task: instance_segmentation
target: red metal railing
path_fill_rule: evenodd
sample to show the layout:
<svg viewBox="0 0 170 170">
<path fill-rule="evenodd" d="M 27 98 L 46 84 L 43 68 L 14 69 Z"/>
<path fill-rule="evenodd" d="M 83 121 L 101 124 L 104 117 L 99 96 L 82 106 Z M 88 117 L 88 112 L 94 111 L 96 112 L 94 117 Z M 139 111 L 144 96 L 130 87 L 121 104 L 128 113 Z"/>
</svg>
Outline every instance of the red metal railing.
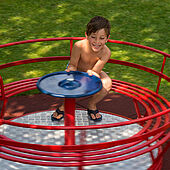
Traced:
<svg viewBox="0 0 170 170">
<path fill-rule="evenodd" d="M 169 82 L 170 78 L 163 73 L 167 59 L 170 55 L 161 51 L 145 46 L 128 42 L 113 40 L 109 40 L 108 43 L 122 44 L 148 50 L 160 54 L 164 57 L 160 72 L 147 67 L 125 61 L 111 59 L 107 62 L 114 64 L 123 65 L 130 67 L 136 68 L 155 75 L 159 77 L 157 85 L 156 92 L 154 92 L 148 89 L 135 84 L 130 83 L 118 80 L 112 79 L 112 88 L 111 90 L 125 95 L 133 99 L 136 110 L 137 119 L 133 119 L 123 122 L 99 125 L 79 126 L 51 126 L 28 124 L 14 122 L 10 120 L 4 120 L 4 114 L 9 97 L 25 91 L 36 89 L 37 78 L 22 80 L 6 84 L 4 84 L 1 75 L 0 78 L 0 99 L 2 102 L 0 125 L 4 124 L 26 128 L 50 130 L 76 130 L 99 129 L 124 126 L 137 123 L 142 126 L 142 129 L 137 133 L 131 137 L 115 141 L 92 144 L 78 145 L 46 145 L 25 143 L 12 140 L 3 135 L 0 136 L 0 157 L 5 159 L 28 164 L 50 166 L 60 166 L 71 167 L 76 166 L 81 168 L 84 166 L 104 164 L 114 162 L 116 162 L 132 158 L 149 152 L 153 162 L 149 169 L 150 170 L 161 169 L 162 161 L 162 156 L 170 144 L 168 143 L 165 149 L 161 146 L 169 139 L 170 135 L 167 130 L 170 126 L 169 116 L 170 110 L 170 104 L 168 100 L 158 94 L 160 87 L 161 80 L 163 79 Z M 37 62 L 41 62 L 61 60 L 69 60 L 70 56 L 54 56 L 55 57 L 46 57 L 38 58 L 16 61 L 0 65 L 0 69 Z M 28 40 L 0 45 L 0 48 L 29 43 L 48 41 L 57 41 L 66 40 L 70 41 L 70 55 L 72 50 L 74 40 L 78 40 L 85 39 L 82 37 L 65 37 L 61 38 L 51 38 Z M 138 104 L 142 105 L 145 111 L 144 113 L 141 113 Z M 158 155 L 154 157 L 153 150 L 158 148 Z"/>
</svg>

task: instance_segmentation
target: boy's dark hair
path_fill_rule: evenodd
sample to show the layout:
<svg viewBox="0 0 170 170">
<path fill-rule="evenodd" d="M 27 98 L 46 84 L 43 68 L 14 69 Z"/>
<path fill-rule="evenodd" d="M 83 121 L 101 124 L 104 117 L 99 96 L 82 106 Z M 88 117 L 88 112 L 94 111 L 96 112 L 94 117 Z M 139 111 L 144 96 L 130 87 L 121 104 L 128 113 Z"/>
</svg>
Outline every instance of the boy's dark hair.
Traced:
<svg viewBox="0 0 170 170">
<path fill-rule="evenodd" d="M 105 18 L 100 16 L 95 16 L 95 17 L 91 19 L 87 25 L 86 29 L 86 33 L 88 37 L 91 33 L 94 33 L 99 30 L 104 28 L 107 35 L 107 38 L 110 34 L 110 25 L 109 21 Z"/>
</svg>

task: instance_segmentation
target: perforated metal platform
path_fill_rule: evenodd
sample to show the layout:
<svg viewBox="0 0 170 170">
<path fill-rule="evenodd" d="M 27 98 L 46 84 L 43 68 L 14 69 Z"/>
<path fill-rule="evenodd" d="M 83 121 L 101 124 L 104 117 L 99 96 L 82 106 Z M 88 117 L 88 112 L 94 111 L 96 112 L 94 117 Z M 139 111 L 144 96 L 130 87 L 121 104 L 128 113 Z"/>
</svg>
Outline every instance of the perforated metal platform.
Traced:
<svg viewBox="0 0 170 170">
<path fill-rule="evenodd" d="M 7 125 L 2 125 L 0 128 L 0 133 L 16 141 L 36 144 L 55 145 L 64 145 L 64 130 L 45 130 L 24 128 Z M 118 127 L 103 129 L 83 130 L 76 130 L 75 134 L 76 138 L 76 144 L 92 144 L 96 143 L 107 142 L 116 140 L 125 139 L 138 133 L 142 128 L 140 125 L 136 124 L 129 125 Z M 124 170 L 126 167 L 126 170 L 132 170 L 137 168 L 140 170 L 146 170 L 152 163 L 152 161 L 149 153 L 147 153 L 137 157 L 119 162 L 112 163 L 103 165 L 99 165 L 91 166 L 84 167 L 84 169 L 91 169 L 102 170 L 107 168 L 107 170 Z M 13 120 L 12 121 L 23 123 L 33 124 L 37 125 L 60 126 L 64 126 L 64 119 L 59 122 L 52 122 L 50 117 L 53 111 L 43 111 L 45 112 L 40 112 L 32 114 L 27 115 Z M 82 110 L 76 110 L 75 118 L 77 126 L 82 126 L 96 124 L 106 124 L 126 121 L 129 120 L 118 116 L 104 113 L 100 113 L 103 115 L 103 121 L 96 123 L 88 119 L 86 111 Z M 77 170 L 77 167 L 70 168 L 66 167 L 57 167 L 39 166 L 23 164 L 10 161 L 2 159 L 0 159 L 0 165 L 3 170 L 16 170 L 14 169 L 25 170 L 31 169 L 33 170 L 48 169 L 52 170 L 57 169 L 66 170 L 73 169 Z M 153 154 L 157 154 L 157 150 L 155 150 Z"/>
</svg>

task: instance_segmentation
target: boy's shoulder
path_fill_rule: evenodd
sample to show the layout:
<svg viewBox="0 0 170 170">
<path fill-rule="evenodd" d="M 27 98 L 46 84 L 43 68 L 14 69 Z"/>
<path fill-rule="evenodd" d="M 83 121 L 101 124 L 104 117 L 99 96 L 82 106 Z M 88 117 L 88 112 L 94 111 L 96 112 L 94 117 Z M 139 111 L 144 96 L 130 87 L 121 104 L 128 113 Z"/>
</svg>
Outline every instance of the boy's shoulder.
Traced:
<svg viewBox="0 0 170 170">
<path fill-rule="evenodd" d="M 84 40 L 80 40 L 75 43 L 75 46 L 80 48 L 84 46 L 86 43 L 86 39 L 82 39 Z"/>
</svg>

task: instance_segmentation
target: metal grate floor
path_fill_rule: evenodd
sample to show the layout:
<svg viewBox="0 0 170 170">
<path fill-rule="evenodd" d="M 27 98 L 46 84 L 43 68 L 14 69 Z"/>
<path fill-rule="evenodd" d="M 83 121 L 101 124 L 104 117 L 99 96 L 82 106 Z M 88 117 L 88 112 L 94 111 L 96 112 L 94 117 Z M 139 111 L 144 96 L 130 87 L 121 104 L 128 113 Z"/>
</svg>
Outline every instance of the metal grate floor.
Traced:
<svg viewBox="0 0 170 170">
<path fill-rule="evenodd" d="M 0 133 L 16 141 L 36 144 L 57 145 L 64 145 L 64 130 L 48 130 L 34 129 L 24 128 L 7 125 L 2 125 L 0 128 Z M 130 125 L 104 129 L 82 130 L 76 130 L 75 134 L 76 138 L 76 144 L 92 144 L 96 143 L 107 142 L 116 140 L 125 139 L 138 133 L 142 128 L 140 125 L 136 124 Z M 119 162 L 112 163 L 103 165 L 96 165 L 92 166 L 84 167 L 84 169 L 91 170 L 95 169 L 97 170 L 101 170 L 105 169 L 110 170 L 124 170 L 126 167 L 126 170 L 132 170 L 137 168 L 140 170 L 146 170 L 152 163 L 152 161 L 149 153 L 147 153 L 134 158 Z M 64 119 L 59 122 L 52 122 L 50 117 L 53 111 L 43 111 L 45 112 L 40 112 L 23 116 L 13 120 L 12 121 L 23 123 L 34 124 L 38 125 L 59 126 L 64 126 Z M 76 122 L 76 126 L 81 126 L 99 124 L 104 124 L 115 123 L 120 122 L 127 121 L 129 120 L 118 116 L 104 113 L 100 113 L 104 116 L 103 117 L 102 121 L 97 123 L 89 120 L 87 114 L 85 110 L 76 110 L 75 117 Z M 10 161 L 6 160 L 0 158 L 0 165 L 3 170 L 26 170 L 30 169 L 35 170 L 46 170 L 44 169 L 53 170 L 57 170 L 55 169 L 62 170 L 77 170 L 77 167 L 70 168 L 68 167 L 57 167 L 39 166 L 23 164 Z M 153 154 L 157 154 L 157 150 L 155 150 Z"/>
</svg>

